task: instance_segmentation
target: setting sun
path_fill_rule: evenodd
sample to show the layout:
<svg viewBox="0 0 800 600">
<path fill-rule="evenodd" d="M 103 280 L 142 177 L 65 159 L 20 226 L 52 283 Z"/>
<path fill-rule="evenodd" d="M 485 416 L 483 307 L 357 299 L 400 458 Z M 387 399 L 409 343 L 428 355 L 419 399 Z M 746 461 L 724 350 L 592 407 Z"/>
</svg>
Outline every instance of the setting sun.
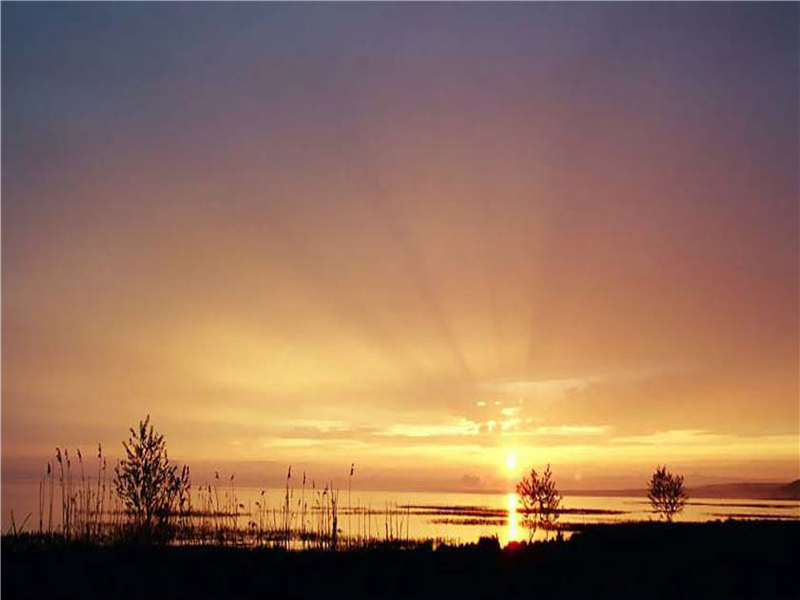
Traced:
<svg viewBox="0 0 800 600">
<path fill-rule="evenodd" d="M 516 473 L 517 467 L 516 455 L 515 451 L 511 450 L 507 452 L 506 461 L 506 469 L 509 475 L 513 475 Z"/>
</svg>

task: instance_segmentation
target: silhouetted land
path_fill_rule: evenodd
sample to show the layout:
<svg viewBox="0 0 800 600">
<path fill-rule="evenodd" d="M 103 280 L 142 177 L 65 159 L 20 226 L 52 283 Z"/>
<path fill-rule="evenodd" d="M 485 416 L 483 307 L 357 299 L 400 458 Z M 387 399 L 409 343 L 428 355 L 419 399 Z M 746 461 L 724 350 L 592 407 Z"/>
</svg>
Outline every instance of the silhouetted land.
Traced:
<svg viewBox="0 0 800 600">
<path fill-rule="evenodd" d="M 800 479 L 787 483 L 754 483 L 748 482 L 736 483 L 714 484 L 692 487 L 687 490 L 691 498 L 713 498 L 767 500 L 800 500 Z M 621 497 L 635 497 L 646 496 L 647 490 L 643 488 L 630 489 L 596 490 L 585 489 L 564 491 L 565 493 L 574 496 L 598 496 Z"/>
<path fill-rule="evenodd" d="M 386 547 L 335 553 L 318 551 L 288 552 L 279 550 L 214 547 L 138 547 L 129 545 L 95 546 L 78 543 L 43 543 L 27 536 L 2 538 L 2 597 L 7 600 L 15 598 L 304 598 L 406 598 L 415 597 L 460 598 L 634 598 L 799 598 L 800 590 L 796 559 L 800 554 L 800 523 L 718 521 L 701 524 L 673 524 L 643 523 L 587 526 L 570 540 L 501 549 L 493 542 L 456 547 L 424 545 L 405 550 Z"/>
</svg>

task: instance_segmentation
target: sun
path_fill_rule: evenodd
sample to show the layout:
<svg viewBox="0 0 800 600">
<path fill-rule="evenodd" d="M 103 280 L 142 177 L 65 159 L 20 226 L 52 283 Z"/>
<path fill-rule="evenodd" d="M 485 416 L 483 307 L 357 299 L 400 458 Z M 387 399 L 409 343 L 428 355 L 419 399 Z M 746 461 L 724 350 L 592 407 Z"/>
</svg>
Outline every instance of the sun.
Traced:
<svg viewBox="0 0 800 600">
<path fill-rule="evenodd" d="M 513 475 L 516 471 L 517 466 L 516 455 L 514 450 L 508 450 L 506 458 L 506 468 L 509 474 Z"/>
</svg>

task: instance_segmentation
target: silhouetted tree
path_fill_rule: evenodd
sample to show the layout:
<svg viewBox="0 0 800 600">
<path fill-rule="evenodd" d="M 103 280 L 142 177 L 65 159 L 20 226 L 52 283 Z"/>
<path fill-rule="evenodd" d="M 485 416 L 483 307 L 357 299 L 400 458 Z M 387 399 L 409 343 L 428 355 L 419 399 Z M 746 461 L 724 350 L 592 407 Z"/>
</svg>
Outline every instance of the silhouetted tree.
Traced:
<svg viewBox="0 0 800 600">
<path fill-rule="evenodd" d="M 523 521 L 529 532 L 529 537 L 532 539 L 537 529 L 541 528 L 547 530 L 554 528 L 560 514 L 562 495 L 558 492 L 549 464 L 541 476 L 533 468 L 529 476 L 525 477 L 517 484 L 516 490 L 523 510 Z"/>
<path fill-rule="evenodd" d="M 124 503 L 138 533 L 147 538 L 160 537 L 170 537 L 174 532 L 174 517 L 183 512 L 187 505 L 190 486 L 189 470 L 186 465 L 179 471 L 178 465 L 170 464 L 163 435 L 155 432 L 148 415 L 146 419 L 139 423 L 138 431 L 131 428 L 129 440 L 122 443 L 126 453 L 126 458 L 120 461 L 115 468 L 115 476 L 114 481 L 117 493 Z"/>
<path fill-rule="evenodd" d="M 675 475 L 667 471 L 666 466 L 657 467 L 648 484 L 648 498 L 654 511 L 663 517 L 667 522 L 671 522 L 676 514 L 682 511 L 689 497 L 683 486 L 684 479 L 682 475 Z"/>
</svg>

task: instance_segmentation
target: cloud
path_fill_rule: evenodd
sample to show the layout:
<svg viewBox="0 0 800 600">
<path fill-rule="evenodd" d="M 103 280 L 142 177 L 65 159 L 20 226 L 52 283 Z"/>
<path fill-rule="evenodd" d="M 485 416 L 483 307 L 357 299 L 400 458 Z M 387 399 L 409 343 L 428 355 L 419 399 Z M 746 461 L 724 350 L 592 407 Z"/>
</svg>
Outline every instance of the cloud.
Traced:
<svg viewBox="0 0 800 600">
<path fill-rule="evenodd" d="M 375 433 L 376 436 L 391 436 L 417 438 L 421 438 L 447 436 L 473 436 L 479 433 L 480 427 L 478 423 L 464 419 L 458 422 L 446 424 L 396 424 Z"/>
<path fill-rule="evenodd" d="M 537 427 L 531 430 L 522 432 L 525 436 L 562 436 L 566 437 L 577 436 L 597 436 L 606 435 L 609 431 L 609 426 L 580 425 L 560 425 L 556 426 L 545 426 Z"/>
<path fill-rule="evenodd" d="M 498 394 L 505 397 L 541 400 L 548 401 L 557 399 L 572 391 L 585 389 L 588 385 L 600 379 L 592 376 L 584 378 L 549 379 L 537 380 L 512 380 L 485 382 L 480 384 L 480 391 L 487 394 Z"/>
<path fill-rule="evenodd" d="M 478 488 L 482 487 L 483 481 L 479 476 L 472 474 L 464 474 L 461 479 L 462 485 L 466 488 Z"/>
</svg>

